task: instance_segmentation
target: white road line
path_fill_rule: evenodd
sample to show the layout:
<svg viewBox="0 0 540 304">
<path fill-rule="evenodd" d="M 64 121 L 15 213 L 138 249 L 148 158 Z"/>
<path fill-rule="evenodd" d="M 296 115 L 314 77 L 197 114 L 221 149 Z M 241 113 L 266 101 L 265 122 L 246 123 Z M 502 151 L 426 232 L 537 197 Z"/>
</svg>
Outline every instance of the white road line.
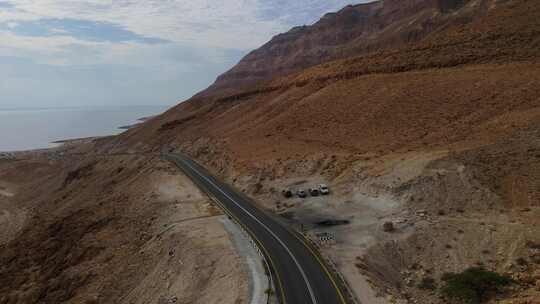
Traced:
<svg viewBox="0 0 540 304">
<path fill-rule="evenodd" d="M 181 158 L 182 162 L 190 168 L 198 175 L 212 185 L 225 196 L 241 209 L 248 215 L 260 224 L 283 246 L 293 260 L 300 271 L 303 278 L 308 288 L 310 295 L 313 304 L 317 304 L 316 298 L 315 298 L 313 290 L 305 273 L 299 263 L 290 250 L 280 238 L 265 224 L 238 203 L 211 180 L 197 171 L 195 168 Z"/>
</svg>

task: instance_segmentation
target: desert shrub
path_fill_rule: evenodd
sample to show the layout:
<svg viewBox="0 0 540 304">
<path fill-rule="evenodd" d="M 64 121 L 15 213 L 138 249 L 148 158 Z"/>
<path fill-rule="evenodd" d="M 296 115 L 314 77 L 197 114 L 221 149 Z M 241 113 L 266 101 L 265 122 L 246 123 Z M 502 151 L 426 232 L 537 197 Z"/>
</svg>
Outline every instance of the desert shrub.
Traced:
<svg viewBox="0 0 540 304">
<path fill-rule="evenodd" d="M 428 290 L 435 290 L 436 288 L 436 283 L 434 279 L 430 277 L 424 277 L 420 282 L 418 286 L 418 288 Z"/>
<path fill-rule="evenodd" d="M 450 299 L 456 300 L 460 303 L 475 304 L 481 303 L 487 300 L 490 295 L 512 282 L 510 278 L 498 274 L 494 272 L 488 271 L 480 267 L 472 267 L 458 274 L 448 273 L 443 276 L 444 285 L 441 291 L 444 296 Z"/>
<path fill-rule="evenodd" d="M 391 222 L 385 222 L 383 225 L 383 230 L 386 232 L 391 232 L 395 231 L 395 228 L 393 223 Z"/>
<path fill-rule="evenodd" d="M 520 266 L 526 266 L 528 263 L 526 259 L 522 257 L 518 257 L 520 258 L 516 259 L 516 264 Z"/>
<path fill-rule="evenodd" d="M 538 249 L 536 250 L 540 249 L 540 243 L 535 243 L 537 242 L 531 241 L 530 240 L 526 242 L 528 243 L 526 244 L 529 249 Z"/>
</svg>

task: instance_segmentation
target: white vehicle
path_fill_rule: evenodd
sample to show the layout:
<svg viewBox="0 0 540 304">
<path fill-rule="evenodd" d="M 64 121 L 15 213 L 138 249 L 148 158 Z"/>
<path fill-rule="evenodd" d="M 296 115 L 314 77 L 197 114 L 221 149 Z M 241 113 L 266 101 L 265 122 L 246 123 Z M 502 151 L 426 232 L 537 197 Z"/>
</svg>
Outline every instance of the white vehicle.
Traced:
<svg viewBox="0 0 540 304">
<path fill-rule="evenodd" d="M 325 195 L 329 194 L 329 190 L 328 186 L 324 184 L 320 184 L 318 187 L 320 194 Z"/>
</svg>

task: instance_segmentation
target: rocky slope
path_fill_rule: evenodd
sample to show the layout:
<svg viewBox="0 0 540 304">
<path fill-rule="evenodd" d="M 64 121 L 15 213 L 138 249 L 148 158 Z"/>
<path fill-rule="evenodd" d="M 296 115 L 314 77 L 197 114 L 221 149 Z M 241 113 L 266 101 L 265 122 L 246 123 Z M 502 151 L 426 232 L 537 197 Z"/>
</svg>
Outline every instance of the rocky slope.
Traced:
<svg viewBox="0 0 540 304">
<path fill-rule="evenodd" d="M 487 0 L 381 0 L 366 4 L 350 5 L 335 13 L 329 13 L 313 25 L 296 27 L 287 32 L 276 36 L 260 48 L 251 52 L 229 71 L 220 76 L 210 88 L 198 96 L 206 96 L 219 91 L 234 91 L 245 86 L 301 70 L 328 61 L 352 56 L 386 48 L 393 48 L 426 39 L 430 34 L 441 31 L 453 25 L 467 23 L 486 13 L 490 7 L 501 1 Z"/>
<path fill-rule="evenodd" d="M 540 296 L 540 79 L 540 7 L 535 0 L 481 0 L 459 1 L 394 0 L 348 7 L 310 27 L 296 29 L 279 37 L 250 55 L 209 90 L 118 136 L 96 140 L 91 146 L 71 146 L 68 154 L 54 159 L 0 160 L 0 222 L 5 228 L 0 235 L 0 303 L 246 303 L 247 284 L 241 262 L 215 217 L 221 216 L 188 181 L 154 155 L 120 155 L 114 153 L 178 150 L 192 155 L 222 177 L 251 195 L 261 207 L 276 213 L 293 228 L 303 227 L 314 239 L 320 231 L 335 235 L 334 244 L 320 244 L 324 256 L 332 260 L 363 303 L 444 303 L 438 292 L 443 274 L 478 265 L 511 276 L 517 282 L 509 290 L 493 296 L 492 303 L 537 303 Z M 281 188 L 303 189 L 322 182 L 330 184 L 331 196 L 285 200 L 280 194 Z M 325 226 L 317 223 L 327 220 L 345 221 L 343 225 Z M 385 231 L 384 223 L 392 223 L 392 232 Z M 258 82 L 246 90 L 243 84 Z M 430 281 L 430 289 L 420 283 Z"/>
<path fill-rule="evenodd" d="M 442 301 L 435 290 L 445 272 L 457 272 L 476 264 L 512 276 L 518 284 L 494 301 L 513 303 L 532 303 L 539 298 L 540 275 L 539 252 L 533 244 L 538 244 L 540 178 L 534 169 L 539 165 L 540 143 L 537 135 L 540 129 L 540 7 L 533 1 L 469 1 L 453 7 L 453 2 L 429 2 L 451 4 L 447 10 L 459 15 L 470 7 L 483 7 L 471 20 L 445 23 L 419 41 L 389 48 L 377 47 L 296 71 L 290 70 L 276 78 L 270 71 L 270 79 L 248 89 L 215 86 L 211 96 L 203 94 L 181 104 L 162 115 L 100 146 L 101 151 L 158 151 L 164 148 L 185 151 L 203 162 L 221 176 L 255 197 L 262 207 L 281 213 L 294 228 L 301 224 L 313 233 L 330 232 L 336 235 L 336 243 L 322 250 L 334 261 L 359 296 L 367 303 L 383 303 L 396 300 L 417 303 L 438 303 Z M 330 198 L 283 201 L 279 188 L 306 188 L 320 182 L 329 183 L 334 191 Z M 350 222 L 345 226 L 323 228 L 314 224 L 322 219 L 344 219 Z M 267 56 L 264 60 L 285 62 L 292 56 L 288 53 L 277 57 Z M 419 286 L 424 279 L 434 279 L 435 287 L 427 290 Z M 383 222 L 392 222 L 397 229 L 392 233 L 383 232 Z M 261 70 L 272 71 L 274 64 L 261 63 Z M 366 290 L 371 285 L 376 292 Z"/>
<path fill-rule="evenodd" d="M 228 235 L 219 219 L 226 219 L 193 184 L 165 161 L 150 155 L 126 156 L 96 156 L 87 150 L 84 155 L 64 152 L 61 158 L 51 153 L 17 155 L 16 159 L 0 159 L 0 255 L 0 303 L 10 304 L 35 303 L 120 303 L 131 304 L 156 303 L 160 304 L 179 303 L 248 303 L 249 290 L 245 262 L 236 252 Z"/>
<path fill-rule="evenodd" d="M 536 84 L 540 46 L 540 8 L 531 1 L 517 0 L 499 3 L 484 16 L 469 24 L 453 26 L 419 43 L 395 49 L 374 51 L 367 54 L 322 64 L 263 83 L 257 87 L 230 94 L 222 90 L 212 97 L 197 97 L 182 103 L 163 114 L 101 146 L 103 150 L 121 150 L 125 148 L 144 150 L 155 149 L 168 145 L 175 146 L 210 138 L 245 159 L 259 156 L 294 155 L 298 149 L 306 152 L 324 149 L 347 151 L 373 151 L 379 149 L 420 146 L 424 143 L 437 144 L 456 142 L 474 134 L 471 129 L 500 115 L 518 110 L 526 111 L 537 106 Z M 246 154 L 248 150 L 256 155 Z"/>
</svg>

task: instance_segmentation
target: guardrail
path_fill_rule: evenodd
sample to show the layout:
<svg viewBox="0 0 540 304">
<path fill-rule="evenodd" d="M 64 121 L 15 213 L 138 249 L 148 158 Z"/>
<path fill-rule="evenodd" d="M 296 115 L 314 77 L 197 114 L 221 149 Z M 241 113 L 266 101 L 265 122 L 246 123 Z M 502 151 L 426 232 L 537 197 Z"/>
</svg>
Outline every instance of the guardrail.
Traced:
<svg viewBox="0 0 540 304">
<path fill-rule="evenodd" d="M 348 297 L 348 301 L 352 304 L 361 304 L 346 278 L 342 275 L 334 261 L 328 256 L 323 254 L 320 247 L 318 243 L 305 234 L 294 230 L 293 232 L 300 236 L 306 241 L 308 245 L 311 245 L 314 250 L 324 262 L 330 269 L 335 278 L 339 279 L 341 287 L 343 287 L 347 293 Z"/>
<path fill-rule="evenodd" d="M 257 252 L 262 259 L 264 269 L 268 279 L 268 288 L 271 289 L 273 288 L 273 284 L 272 275 L 271 276 L 272 269 L 267 261 L 267 260 L 264 254 L 257 244 L 250 235 L 242 226 L 235 222 L 241 229 L 246 237 L 248 238 L 250 243 L 252 246 Z M 266 289 L 264 292 L 267 296 L 266 304 L 270 304 L 271 295 L 272 294 L 267 292 L 268 291 Z"/>
<path fill-rule="evenodd" d="M 259 246 L 258 243 L 251 234 L 239 220 L 231 214 L 229 212 L 216 198 L 209 194 L 206 195 L 233 221 L 248 238 L 250 243 L 255 249 L 259 255 L 262 259 L 265 272 L 268 271 L 267 277 L 268 279 L 268 286 L 271 290 L 275 289 L 274 280 L 272 279 L 273 275 L 277 275 L 275 271 L 268 262 L 268 258 Z M 267 297 L 266 303 L 270 304 L 271 298 L 272 293 L 270 293 L 265 290 Z M 276 294 L 276 298 L 280 298 Z M 285 304 L 284 302 L 280 304 Z"/>
<path fill-rule="evenodd" d="M 261 243 L 251 231 L 232 213 L 215 197 L 211 193 L 207 191 L 202 191 L 235 223 L 245 233 L 246 233 L 249 238 L 251 243 L 255 245 L 260 256 L 263 258 L 264 264 L 268 270 L 269 287 L 272 288 L 273 285 L 277 289 L 275 282 L 274 278 L 277 278 L 277 273 L 272 264 L 271 259 L 268 253 Z M 163 153 L 161 156 L 177 165 L 177 167 L 189 176 L 191 175 L 180 165 L 175 161 Z M 276 291 L 276 298 L 280 300 L 278 302 L 281 304 L 285 304 L 284 302 L 285 300 L 283 296 L 280 298 L 277 294 L 277 290 Z M 272 293 L 267 293 L 267 303 L 269 303 L 270 299 Z M 282 295 L 283 295 L 283 291 L 280 290 Z M 283 287 L 279 284 L 276 285 L 280 285 L 279 288 Z"/>
</svg>

